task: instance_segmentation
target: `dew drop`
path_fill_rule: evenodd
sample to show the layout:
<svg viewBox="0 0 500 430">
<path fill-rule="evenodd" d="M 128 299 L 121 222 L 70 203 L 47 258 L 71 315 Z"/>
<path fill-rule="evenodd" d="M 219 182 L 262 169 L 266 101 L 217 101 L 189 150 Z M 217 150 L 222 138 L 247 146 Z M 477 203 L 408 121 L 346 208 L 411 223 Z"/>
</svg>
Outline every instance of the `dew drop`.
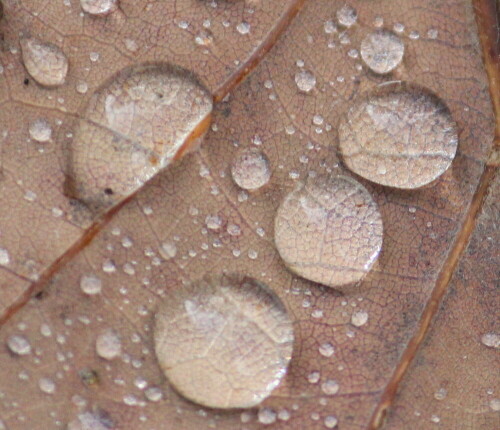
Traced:
<svg viewBox="0 0 500 430">
<path fill-rule="evenodd" d="M 263 424 L 267 425 L 272 424 L 276 421 L 277 415 L 275 411 L 269 408 L 263 408 L 259 410 L 258 415 L 258 421 Z"/>
<path fill-rule="evenodd" d="M 93 15 L 105 15 L 110 13 L 117 9 L 118 5 L 118 0 L 80 0 L 81 8 L 86 12 Z"/>
<path fill-rule="evenodd" d="M 267 184 L 270 178 L 271 174 L 270 164 L 267 156 L 256 148 L 247 148 L 239 152 L 233 160 L 231 168 L 232 177 L 237 185 L 246 190 L 255 190 Z"/>
<path fill-rule="evenodd" d="M 325 357 L 331 357 L 334 353 L 334 348 L 332 344 L 328 342 L 327 342 L 320 345 L 319 350 L 320 354 Z"/>
<path fill-rule="evenodd" d="M 346 27 L 350 27 L 356 23 L 357 19 L 357 14 L 356 10 L 352 7 L 348 5 L 345 5 L 339 9 L 336 14 L 339 24 Z"/>
<path fill-rule="evenodd" d="M 236 27 L 237 30 L 240 34 L 245 35 L 249 33 L 250 31 L 250 24 L 246 22 L 240 22 Z"/>
<path fill-rule="evenodd" d="M 52 394 L 56 391 L 56 386 L 53 380 L 49 378 L 41 378 L 38 383 L 39 387 L 41 391 L 47 394 Z"/>
<path fill-rule="evenodd" d="M 403 83 L 384 86 L 377 91 L 359 99 L 348 111 L 347 117 L 343 119 L 339 127 L 340 150 L 347 166 L 356 173 L 365 178 L 379 184 L 400 188 L 411 189 L 423 186 L 433 181 L 447 170 L 451 164 L 456 153 L 458 141 L 456 124 L 452 118 L 449 110 L 439 98 L 423 88 Z"/>
<path fill-rule="evenodd" d="M 318 382 L 320 378 L 320 373 L 317 371 L 312 371 L 307 375 L 307 379 L 309 383 L 314 384 Z"/>
<path fill-rule="evenodd" d="M 115 331 L 111 329 L 107 329 L 97 337 L 96 342 L 96 353 L 102 358 L 108 360 L 112 360 L 120 356 L 122 347 L 120 339 L 118 335 Z"/>
<path fill-rule="evenodd" d="M 316 78 L 309 70 L 303 70 L 296 73 L 295 77 L 295 81 L 297 86 L 300 91 L 307 93 L 313 90 L 316 85 Z"/>
<path fill-rule="evenodd" d="M 368 35 L 362 40 L 360 53 L 363 60 L 372 71 L 379 74 L 385 74 L 390 72 L 396 68 L 401 63 L 404 53 L 404 44 L 399 37 L 392 32 L 387 30 L 378 30 Z"/>
<path fill-rule="evenodd" d="M 70 168 L 74 180 L 72 184 L 74 195 L 98 206 L 113 204 L 132 193 L 168 164 L 199 144 L 203 135 L 209 126 L 212 107 L 212 97 L 190 73 L 183 69 L 163 64 L 134 66 L 121 72 L 105 84 L 92 96 L 76 128 L 72 145 Z"/>
<path fill-rule="evenodd" d="M 447 394 L 447 390 L 444 388 L 439 388 L 434 394 L 434 398 L 437 400 L 442 400 L 446 398 Z"/>
<path fill-rule="evenodd" d="M 325 382 L 321 384 L 321 388 L 323 392 L 327 395 L 334 395 L 338 393 L 339 389 L 339 384 L 334 380 L 326 380 Z"/>
<path fill-rule="evenodd" d="M 161 368 L 172 385 L 187 398 L 201 405 L 217 408 L 242 408 L 254 406 L 270 395 L 285 374 L 291 357 L 293 338 L 293 328 L 285 308 L 276 296 L 262 284 L 254 279 L 238 275 L 221 275 L 196 282 L 178 290 L 163 301 L 155 317 L 154 337 L 156 354 Z"/>
<path fill-rule="evenodd" d="M 52 87 L 60 86 L 64 84 L 68 70 L 68 60 L 66 56 L 60 48 L 50 43 L 45 43 L 35 38 L 25 38 L 21 40 L 22 57 L 26 69 L 33 79 L 43 86 Z"/>
<path fill-rule="evenodd" d="M 83 275 L 80 280 L 80 287 L 83 292 L 88 295 L 92 295 L 99 294 L 102 289 L 102 282 L 99 278 L 94 275 Z"/>
<path fill-rule="evenodd" d="M 52 135 L 52 129 L 48 121 L 44 119 L 38 119 L 30 123 L 29 128 L 29 132 L 31 139 L 42 143 L 46 142 L 50 140 Z"/>
<path fill-rule="evenodd" d="M 213 43 L 213 34 L 208 30 L 202 30 L 202 31 L 198 33 L 195 37 L 195 43 L 200 46 L 207 46 Z"/>
<path fill-rule="evenodd" d="M 481 338 L 481 342 L 486 346 L 492 348 L 499 349 L 500 347 L 500 335 L 496 333 L 485 333 Z"/>
<path fill-rule="evenodd" d="M 338 423 L 337 417 L 330 415 L 326 417 L 325 416 L 324 423 L 325 427 L 329 429 L 332 429 L 336 427 Z"/>
<path fill-rule="evenodd" d="M 159 249 L 160 254 L 165 260 L 169 260 L 175 257 L 177 253 L 177 248 L 174 242 L 166 242 L 162 243 Z"/>
<path fill-rule="evenodd" d="M 163 394 L 161 390 L 157 387 L 151 387 L 145 390 L 145 395 L 148 400 L 152 402 L 156 402 L 160 401 L 163 397 Z"/>
<path fill-rule="evenodd" d="M 360 310 L 353 313 L 351 317 L 351 324 L 352 324 L 357 327 L 360 327 L 367 323 L 368 319 L 368 313 Z"/>
<path fill-rule="evenodd" d="M 287 195 L 279 207 L 275 219 L 275 243 L 280 255 L 290 270 L 306 279 L 333 287 L 337 287 L 359 281 L 371 268 L 378 257 L 382 244 L 382 220 L 376 204 L 366 189 L 358 182 L 348 177 L 329 175 L 309 176 L 305 184 L 300 182 L 293 192 Z"/>
<path fill-rule="evenodd" d="M 9 252 L 4 248 L 0 248 L 0 265 L 5 266 L 9 264 L 10 263 L 10 259 Z"/>
<path fill-rule="evenodd" d="M 490 400 L 489 405 L 491 409 L 492 410 L 496 412 L 500 411 L 500 399 L 496 398 Z"/>
<path fill-rule="evenodd" d="M 13 335 L 8 338 L 7 342 L 7 346 L 11 352 L 15 354 L 20 356 L 27 355 L 31 353 L 31 346 L 28 340 L 23 336 L 17 335 Z"/>
<path fill-rule="evenodd" d="M 103 413 L 99 414 L 95 413 L 85 412 L 78 415 L 75 419 L 68 423 L 67 430 L 111 430 L 115 428 L 113 423 L 109 417 Z"/>
</svg>

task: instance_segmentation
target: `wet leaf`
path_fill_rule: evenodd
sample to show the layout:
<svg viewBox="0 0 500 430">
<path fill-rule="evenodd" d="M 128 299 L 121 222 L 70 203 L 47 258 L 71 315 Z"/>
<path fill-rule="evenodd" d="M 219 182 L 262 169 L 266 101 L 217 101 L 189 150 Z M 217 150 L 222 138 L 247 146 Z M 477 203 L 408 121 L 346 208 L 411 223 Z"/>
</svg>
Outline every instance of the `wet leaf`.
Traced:
<svg viewBox="0 0 500 430">
<path fill-rule="evenodd" d="M 494 174 L 486 165 L 493 143 L 495 124 L 486 69 L 490 72 L 492 95 L 497 81 L 489 55 L 484 65 L 478 36 L 483 35 L 486 53 L 496 52 L 483 27 L 477 28 L 473 7 L 468 1 L 375 1 L 287 0 L 77 1 L 5 0 L 3 4 L 0 88 L 1 112 L 0 205 L 0 429 L 144 429 L 327 428 L 494 428 L 498 419 L 498 381 L 493 378 L 499 330 L 495 323 L 495 242 L 498 184 L 491 187 L 481 217 L 475 218 Z M 293 325 L 293 351 L 287 373 L 268 398 L 268 389 L 241 394 L 245 405 L 264 391 L 262 404 L 248 409 L 208 409 L 184 399 L 208 393 L 199 403 L 231 405 L 219 392 L 224 383 L 193 390 L 203 379 L 193 379 L 186 367 L 171 385 L 171 363 L 161 339 L 155 344 L 155 321 L 172 319 L 158 316 L 202 278 L 238 273 L 267 287 L 285 309 Z M 151 103 L 165 102 L 156 84 L 128 84 L 122 71 L 162 64 L 179 67 L 193 75 L 214 97 L 212 121 L 201 147 L 133 185 L 121 184 L 112 158 L 95 157 L 101 168 L 87 171 L 83 155 L 84 186 L 107 183 L 106 172 L 113 171 L 113 184 L 124 185 L 119 198 L 104 184 L 98 190 L 110 198 L 99 209 L 76 191 L 71 161 L 75 150 L 105 140 L 122 159 L 123 141 L 133 147 L 140 140 L 153 155 L 161 153 L 155 131 L 173 127 Z M 266 381 L 276 362 L 278 333 L 266 300 L 244 299 L 245 286 L 232 311 L 221 300 L 234 300 L 230 294 L 199 294 L 210 307 L 199 311 L 197 302 L 183 303 L 192 325 L 173 319 L 175 342 L 194 324 L 200 331 L 183 335 L 194 344 L 182 353 L 201 361 L 214 357 L 222 378 L 250 370 Z M 308 215 L 289 225 L 298 257 L 313 259 L 315 275 L 293 269 L 275 245 L 276 214 L 284 201 L 310 179 L 340 176 L 366 198 L 325 192 L 298 199 L 278 220 L 292 219 L 299 207 Z M 63 80 L 44 82 L 44 54 L 29 71 L 22 42 L 34 38 L 60 50 L 69 63 Z M 341 270 L 358 272 L 341 291 L 329 282 L 331 243 L 339 241 L 348 249 Z M 207 346 L 197 337 L 217 323 L 226 323 L 238 313 L 253 327 L 252 335 L 238 337 L 239 330 L 224 330 Z M 347 120 L 361 113 L 362 121 L 349 129 L 348 139 L 363 148 L 354 168 L 343 145 Z M 358 107 L 393 88 L 396 96 L 410 87 L 402 103 L 390 97 Z M 361 225 L 374 218 L 383 235 L 374 239 Z M 448 287 L 448 281 L 475 225 L 479 226 Z M 99 130 L 80 140 L 82 121 Z M 397 160 L 390 137 L 405 156 Z M 485 16 L 486 1 L 477 3 L 479 16 Z M 196 364 L 192 374 L 202 375 L 205 366 Z M 120 122 L 109 126 L 109 109 Z M 122 88 L 123 83 L 127 99 L 117 104 Z M 258 342 L 255 332 L 273 341 Z M 365 243 L 377 245 L 367 254 Z M 373 145 L 383 135 L 384 145 Z"/>
</svg>

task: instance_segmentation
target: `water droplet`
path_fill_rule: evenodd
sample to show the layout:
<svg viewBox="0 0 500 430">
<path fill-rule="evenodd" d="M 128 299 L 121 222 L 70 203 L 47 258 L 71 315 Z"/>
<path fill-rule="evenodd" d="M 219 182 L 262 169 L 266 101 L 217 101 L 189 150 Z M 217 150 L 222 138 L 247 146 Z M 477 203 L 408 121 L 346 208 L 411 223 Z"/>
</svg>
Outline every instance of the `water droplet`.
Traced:
<svg viewBox="0 0 500 430">
<path fill-rule="evenodd" d="M 118 335 L 115 331 L 111 329 L 107 329 L 97 337 L 96 342 L 96 351 L 99 356 L 107 360 L 111 360 L 121 355 L 121 348 L 122 348 L 120 339 Z"/>
<path fill-rule="evenodd" d="M 148 400 L 152 402 L 156 402 L 160 401 L 163 397 L 163 394 L 161 390 L 157 387 L 151 387 L 145 390 L 145 395 Z"/>
<path fill-rule="evenodd" d="M 356 23 L 357 19 L 357 13 L 355 9 L 348 5 L 345 5 L 339 9 L 336 14 L 339 24 L 344 26 L 346 27 L 350 27 Z"/>
<path fill-rule="evenodd" d="M 102 289 L 102 282 L 99 278 L 94 275 L 83 275 L 80 280 L 80 287 L 82 291 L 86 294 L 91 295 L 99 294 Z"/>
<path fill-rule="evenodd" d="M 339 389 L 339 384 L 334 380 L 328 380 L 321 384 L 321 388 L 323 392 L 327 395 L 334 395 L 338 393 Z"/>
<path fill-rule="evenodd" d="M 102 411 L 98 411 L 101 413 L 94 413 L 86 412 L 78 415 L 76 419 L 72 420 L 68 425 L 67 430 L 110 430 L 115 428 L 112 421 L 107 414 Z"/>
<path fill-rule="evenodd" d="M 447 395 L 447 391 L 445 388 L 441 388 L 434 393 L 434 398 L 437 400 L 443 400 Z"/>
<path fill-rule="evenodd" d="M 295 77 L 295 81 L 297 86 L 300 91 L 308 93 L 313 90 L 316 85 L 316 79 L 314 75 L 310 71 L 306 70 L 303 70 L 296 73 Z"/>
<path fill-rule="evenodd" d="M 73 194 L 87 201 L 98 205 L 114 203 L 131 194 L 163 168 L 199 143 L 210 122 L 212 106 L 212 97 L 190 73 L 182 69 L 166 65 L 133 66 L 118 74 L 93 95 L 77 126 L 72 146 L 71 163 L 72 176 L 75 180 Z"/>
<path fill-rule="evenodd" d="M 43 119 L 38 119 L 30 123 L 29 128 L 29 132 L 31 139 L 35 140 L 39 142 L 46 142 L 50 140 L 52 135 L 52 130 L 51 126 L 47 120 Z"/>
<path fill-rule="evenodd" d="M 496 333 L 485 333 L 481 338 L 481 342 L 487 347 L 499 349 L 500 347 L 500 335 Z"/>
<path fill-rule="evenodd" d="M 0 265 L 5 266 L 9 264 L 10 262 L 10 257 L 8 251 L 4 248 L 0 248 Z"/>
<path fill-rule="evenodd" d="M 334 354 L 334 350 L 335 351 L 333 346 L 331 343 L 327 342 L 320 345 L 319 350 L 320 354 L 325 357 L 330 357 Z"/>
<path fill-rule="evenodd" d="M 213 43 L 213 34 L 208 30 L 201 30 L 195 37 L 195 43 L 200 46 L 207 46 Z"/>
<path fill-rule="evenodd" d="M 56 386 L 53 380 L 49 378 L 41 378 L 38 383 L 40 390 L 45 393 L 49 394 L 53 394 L 56 390 Z"/>
<path fill-rule="evenodd" d="M 352 324 L 357 327 L 360 327 L 367 323 L 368 319 L 368 313 L 360 310 L 361 311 L 356 311 L 352 314 L 351 319 L 351 324 Z"/>
<path fill-rule="evenodd" d="M 412 189 L 420 187 L 433 181 L 448 169 L 455 155 L 458 143 L 457 128 L 446 105 L 436 96 L 423 88 L 403 83 L 384 86 L 377 91 L 359 99 L 350 109 L 339 127 L 340 148 L 346 165 L 356 173 L 373 182 L 398 188 Z M 380 165 L 386 173 L 381 174 Z"/>
<path fill-rule="evenodd" d="M 13 335 L 8 338 L 7 342 L 7 346 L 11 352 L 17 355 L 27 355 L 31 353 L 31 346 L 28 340 L 23 336 L 17 335 Z"/>
<path fill-rule="evenodd" d="M 166 242 L 162 243 L 159 249 L 160 254 L 165 260 L 169 260 L 175 257 L 177 253 L 177 248 L 174 242 Z"/>
<path fill-rule="evenodd" d="M 498 412 L 496 411 L 500 411 L 500 399 L 496 398 L 490 400 L 489 405 L 492 410 Z"/>
<path fill-rule="evenodd" d="M 86 12 L 93 15 L 105 15 L 117 9 L 118 5 L 118 0 L 80 0 L 81 8 Z"/>
<path fill-rule="evenodd" d="M 325 416 L 324 423 L 325 427 L 329 429 L 332 429 L 336 427 L 338 423 L 337 417 L 330 415 L 326 417 Z"/>
<path fill-rule="evenodd" d="M 35 81 L 42 85 L 50 87 L 60 86 L 64 84 L 68 70 L 68 60 L 66 56 L 60 48 L 50 43 L 45 43 L 35 38 L 25 38 L 21 40 L 22 58 L 27 71 Z"/>
<path fill-rule="evenodd" d="M 387 30 L 378 30 L 366 36 L 361 43 L 361 57 L 370 69 L 374 72 L 380 74 L 385 74 L 390 72 L 396 68 L 401 63 L 404 53 L 404 44 L 399 37 L 392 32 Z"/>
<path fill-rule="evenodd" d="M 237 31 L 241 34 L 244 35 L 249 33 L 250 31 L 250 24 L 246 22 L 240 22 L 236 27 Z"/>
<path fill-rule="evenodd" d="M 164 300 L 156 314 L 154 334 L 156 354 L 161 367 L 172 385 L 184 396 L 202 405 L 217 408 L 242 408 L 256 405 L 269 396 L 285 374 L 292 353 L 293 333 L 292 324 L 284 307 L 276 296 L 261 283 L 253 279 L 237 275 L 224 275 L 199 281 L 181 289 Z"/>
<path fill-rule="evenodd" d="M 437 423 L 436 424 L 440 422 L 440 418 L 436 415 L 432 415 L 431 418 L 431 420 L 433 423 Z"/>
<path fill-rule="evenodd" d="M 269 181 L 271 174 L 270 164 L 267 156 L 256 148 L 247 148 L 237 153 L 232 163 L 231 170 L 232 177 L 236 184 L 242 188 L 248 190 L 255 190 L 263 186 Z"/>
<path fill-rule="evenodd" d="M 275 222 L 275 242 L 280 255 L 289 269 L 306 279 L 333 287 L 337 287 L 359 281 L 371 268 L 378 257 L 382 244 L 382 220 L 377 206 L 366 189 L 356 181 L 348 177 L 329 175 L 319 175 L 315 177 L 310 176 L 305 184 L 299 183 L 294 191 L 287 195 L 277 211 Z"/>
<path fill-rule="evenodd" d="M 317 371 L 313 371 L 308 374 L 307 379 L 309 383 L 314 384 L 318 382 L 320 378 L 320 373 Z"/>
<path fill-rule="evenodd" d="M 276 421 L 277 415 L 275 411 L 269 408 L 263 408 L 259 410 L 258 415 L 258 421 L 263 424 L 267 425 L 272 424 Z"/>
</svg>

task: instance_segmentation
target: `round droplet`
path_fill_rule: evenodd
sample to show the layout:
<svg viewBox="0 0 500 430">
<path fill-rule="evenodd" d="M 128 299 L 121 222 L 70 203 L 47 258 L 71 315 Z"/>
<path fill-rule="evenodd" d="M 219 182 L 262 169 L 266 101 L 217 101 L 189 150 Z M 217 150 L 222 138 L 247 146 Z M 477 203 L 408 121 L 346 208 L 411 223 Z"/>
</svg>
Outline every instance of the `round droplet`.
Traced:
<svg viewBox="0 0 500 430">
<path fill-rule="evenodd" d="M 159 248 L 160 255 L 166 260 L 169 260 L 175 257 L 177 253 L 177 248 L 174 242 L 163 242 Z"/>
<path fill-rule="evenodd" d="M 320 354 L 325 357 L 331 357 L 334 353 L 334 347 L 331 343 L 327 342 L 320 345 L 319 350 Z"/>
<path fill-rule="evenodd" d="M 351 322 L 354 326 L 359 327 L 363 326 L 368 320 L 368 313 L 360 310 L 361 311 L 356 311 L 352 314 L 351 318 Z"/>
<path fill-rule="evenodd" d="M 52 129 L 48 121 L 44 119 L 38 119 L 30 123 L 29 128 L 29 132 L 31 139 L 42 143 L 50 141 L 52 134 Z"/>
<path fill-rule="evenodd" d="M 305 184 L 299 183 L 294 191 L 287 195 L 278 210 L 275 219 L 275 243 L 280 255 L 289 269 L 306 279 L 332 287 L 338 287 L 361 280 L 374 264 L 381 250 L 383 229 L 381 216 L 377 206 L 368 192 L 360 183 L 348 177 L 328 175 L 320 175 L 316 177 L 309 177 Z"/>
<path fill-rule="evenodd" d="M 80 0 L 81 8 L 86 12 L 93 15 L 105 15 L 110 13 L 117 9 L 118 5 L 118 0 Z"/>
<path fill-rule="evenodd" d="M 316 84 L 316 79 L 314 75 L 309 71 L 305 70 L 303 70 L 295 74 L 295 81 L 297 86 L 300 91 L 308 93 L 309 92 L 314 89 L 314 88 Z"/>
<path fill-rule="evenodd" d="M 49 378 L 41 378 L 38 383 L 39 387 L 41 391 L 47 394 L 52 394 L 56 391 L 56 386 L 53 380 Z"/>
<path fill-rule="evenodd" d="M 404 53 L 404 44 L 399 37 L 392 32 L 387 30 L 378 30 L 366 36 L 361 43 L 361 57 L 370 69 L 374 72 L 380 74 L 385 74 L 390 72 L 396 68 L 401 63 Z"/>
<path fill-rule="evenodd" d="M 321 388 L 323 392 L 327 395 L 334 395 L 338 393 L 339 389 L 339 384 L 334 380 L 328 380 L 321 384 Z"/>
<path fill-rule="evenodd" d="M 336 427 L 338 423 L 338 419 L 334 416 L 330 415 L 330 416 L 325 417 L 324 422 L 325 427 L 329 429 L 332 429 Z"/>
<path fill-rule="evenodd" d="M 458 141 L 456 124 L 452 118 L 449 110 L 439 98 L 425 89 L 404 83 L 384 86 L 377 91 L 359 99 L 350 109 L 339 127 L 340 150 L 347 166 L 360 176 L 379 184 L 400 188 L 411 189 L 421 187 L 435 180 L 449 168 L 456 153 Z"/>
<path fill-rule="evenodd" d="M 7 346 L 11 352 L 17 355 L 27 355 L 31 353 L 31 346 L 28 340 L 23 336 L 17 335 L 13 335 L 8 338 L 7 342 Z"/>
<path fill-rule="evenodd" d="M 121 353 L 121 341 L 118 335 L 115 331 L 111 329 L 107 329 L 97 337 L 96 342 L 96 351 L 99 356 L 107 360 L 111 360 L 117 358 Z"/>
<path fill-rule="evenodd" d="M 481 342 L 487 347 L 499 349 L 500 347 L 500 335 L 496 333 L 485 333 L 481 338 Z"/>
<path fill-rule="evenodd" d="M 94 275 L 83 275 L 80 280 L 80 287 L 82 291 L 86 294 L 91 295 L 99 294 L 102 289 L 102 282 L 99 278 Z"/>
<path fill-rule="evenodd" d="M 98 206 L 113 204 L 134 192 L 163 168 L 198 144 L 210 123 L 212 98 L 206 89 L 186 70 L 166 65 L 133 66 L 118 74 L 93 95 L 76 128 L 71 153 L 72 192 L 75 196 Z"/>
<path fill-rule="evenodd" d="M 339 24 L 346 27 L 350 27 L 356 23 L 357 19 L 357 11 L 352 7 L 348 5 L 344 5 L 338 10 L 336 14 Z"/>
<path fill-rule="evenodd" d="M 68 423 L 67 430 L 106 430 L 115 429 L 114 425 L 112 421 L 107 414 L 102 411 L 98 410 L 98 413 L 94 413 L 86 412 L 78 415 L 75 419 Z"/>
<path fill-rule="evenodd" d="M 239 152 L 234 159 L 232 164 L 231 171 L 232 177 L 236 184 L 242 188 L 248 190 L 255 190 L 265 185 L 269 181 L 271 174 L 270 164 L 266 155 L 255 148 L 248 148 Z"/>
<path fill-rule="evenodd" d="M 259 410 L 258 415 L 258 421 L 262 424 L 263 424 L 267 425 L 272 424 L 276 421 L 277 417 L 277 415 L 275 411 L 269 408 L 263 408 Z"/>
<path fill-rule="evenodd" d="M 187 398 L 204 406 L 216 408 L 244 408 L 256 405 L 268 396 L 284 376 L 291 357 L 293 341 L 293 328 L 285 308 L 276 296 L 261 283 L 251 278 L 237 275 L 223 275 L 202 280 L 180 289 L 163 301 L 155 317 L 154 341 L 156 354 L 161 368 L 172 385 Z"/>
<path fill-rule="evenodd" d="M 66 56 L 60 48 L 50 43 L 45 43 L 35 38 L 25 38 L 21 40 L 22 58 L 27 71 L 39 84 L 50 87 L 60 86 L 64 84 L 68 70 L 68 60 Z"/>
</svg>

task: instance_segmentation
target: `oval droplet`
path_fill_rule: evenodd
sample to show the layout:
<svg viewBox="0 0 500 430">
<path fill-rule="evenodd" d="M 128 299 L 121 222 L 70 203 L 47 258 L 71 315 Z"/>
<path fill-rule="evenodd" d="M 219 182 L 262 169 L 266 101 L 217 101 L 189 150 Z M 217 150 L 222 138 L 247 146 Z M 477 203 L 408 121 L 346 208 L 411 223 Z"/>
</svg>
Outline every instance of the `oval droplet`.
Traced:
<svg viewBox="0 0 500 430">
<path fill-rule="evenodd" d="M 52 130 L 51 126 L 47 120 L 43 119 L 37 119 L 29 124 L 29 132 L 31 139 L 43 143 L 50 141 L 52 136 Z"/>
<path fill-rule="evenodd" d="M 102 280 L 94 275 L 83 275 L 80 280 L 80 287 L 83 292 L 88 295 L 95 295 L 101 293 L 102 289 Z"/>
<path fill-rule="evenodd" d="M 366 36 L 362 42 L 360 52 L 362 58 L 367 65 L 374 73 L 383 74 L 387 74 L 396 68 L 402 61 L 404 53 L 404 44 L 399 37 L 392 32 L 387 30 L 378 30 Z"/>
<path fill-rule="evenodd" d="M 295 76 L 295 81 L 297 86 L 300 91 L 307 93 L 313 90 L 316 85 L 316 79 L 314 75 L 310 71 L 306 70 L 302 70 L 297 72 Z"/>
<path fill-rule="evenodd" d="M 121 352 L 121 341 L 118 335 L 113 329 L 108 329 L 101 333 L 100 333 L 96 340 L 96 352 L 98 356 L 107 360 L 112 360 L 120 356 Z"/>
<path fill-rule="evenodd" d="M 67 75 L 69 65 L 67 57 L 59 47 L 50 43 L 46 43 L 32 37 L 21 39 L 22 58 L 26 69 L 35 81 L 42 85 L 49 87 L 54 87 L 63 85 Z"/>
<path fill-rule="evenodd" d="M 376 183 L 398 188 L 411 189 L 423 186 L 433 181 L 445 172 L 453 161 L 458 146 L 457 127 L 447 106 L 436 96 L 423 88 L 403 83 L 387 85 L 357 101 L 349 110 L 339 127 L 340 150 L 346 165 L 357 174 Z"/>
<path fill-rule="evenodd" d="M 350 27 L 356 23 L 357 19 L 357 11 L 352 7 L 348 5 L 345 5 L 338 9 L 336 13 L 337 19 L 340 25 L 347 27 Z"/>
<path fill-rule="evenodd" d="M 238 153 L 233 160 L 231 171 L 232 177 L 236 184 L 240 187 L 247 190 L 255 190 L 267 184 L 271 176 L 270 162 L 266 155 L 262 152 L 255 148 L 247 148 Z"/>
<path fill-rule="evenodd" d="M 238 275 L 223 275 L 202 280 L 179 289 L 162 302 L 155 317 L 154 337 L 156 354 L 161 368 L 172 385 L 185 397 L 204 406 L 216 408 L 244 408 L 256 405 L 268 396 L 284 376 L 291 357 L 293 342 L 293 327 L 285 308 L 279 299 L 263 284 L 251 278 Z"/>
<path fill-rule="evenodd" d="M 167 165 L 198 143 L 209 126 L 212 107 L 212 97 L 204 87 L 186 70 L 167 65 L 158 65 L 135 66 L 125 70 L 112 79 L 93 95 L 77 126 L 72 146 L 70 165 L 72 179 L 70 192 L 75 196 L 98 206 L 113 204 L 130 195 Z"/>
<path fill-rule="evenodd" d="M 31 353 L 31 346 L 28 340 L 23 336 L 17 335 L 13 335 L 8 338 L 7 342 L 7 346 L 11 352 L 15 354 L 20 356 L 27 355 Z"/>
<path fill-rule="evenodd" d="M 118 5 L 118 0 L 80 0 L 81 8 L 86 12 L 93 15 L 106 15 L 112 12 L 117 9 Z"/>
<path fill-rule="evenodd" d="M 381 249 L 383 232 L 382 221 L 377 205 L 368 192 L 360 183 L 348 177 L 328 175 L 310 176 L 305 184 L 299 183 L 295 190 L 288 194 L 280 205 L 275 218 L 275 241 L 278 251 L 288 268 L 301 277 L 332 287 L 338 287 L 361 280 L 371 268 L 378 257 Z"/>
</svg>

